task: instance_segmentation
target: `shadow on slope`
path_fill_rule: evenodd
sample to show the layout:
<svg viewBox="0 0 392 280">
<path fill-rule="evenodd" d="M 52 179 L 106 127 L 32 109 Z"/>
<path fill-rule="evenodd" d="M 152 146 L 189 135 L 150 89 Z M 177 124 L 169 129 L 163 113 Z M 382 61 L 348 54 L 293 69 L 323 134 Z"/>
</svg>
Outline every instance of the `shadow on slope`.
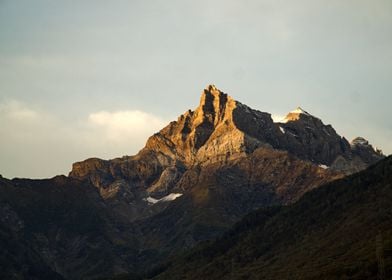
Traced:
<svg viewBox="0 0 392 280">
<path fill-rule="evenodd" d="M 362 172 L 331 183 L 308 193 L 292 206 L 259 210 L 250 214 L 222 237 L 213 242 L 206 242 L 185 254 L 178 256 L 152 272 L 148 278 L 161 279 L 375 279 L 380 270 L 378 262 L 384 263 L 385 279 L 392 276 L 392 259 L 391 255 L 392 241 L 392 157 L 390 157 Z"/>
</svg>

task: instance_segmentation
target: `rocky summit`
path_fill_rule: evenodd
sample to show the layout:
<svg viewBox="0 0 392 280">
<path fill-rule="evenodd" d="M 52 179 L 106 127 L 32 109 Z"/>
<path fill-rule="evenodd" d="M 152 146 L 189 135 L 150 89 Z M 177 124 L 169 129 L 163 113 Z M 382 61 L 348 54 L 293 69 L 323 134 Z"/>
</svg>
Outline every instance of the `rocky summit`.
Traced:
<svg viewBox="0 0 392 280">
<path fill-rule="evenodd" d="M 199 106 L 194 110 L 189 110 L 148 139 L 144 148 L 137 155 L 107 160 L 93 158 L 74 163 L 68 177 L 60 176 L 45 180 L 0 179 L 0 239 L 5 249 L 1 261 L 0 275 L 10 279 L 25 278 L 40 279 L 37 275 L 44 274 L 55 279 L 90 279 L 113 276 L 118 274 L 141 275 L 163 260 L 182 250 L 192 247 L 202 241 L 216 238 L 247 214 L 257 209 L 277 205 L 288 205 L 299 200 L 305 193 L 326 183 L 366 168 L 384 157 L 380 151 L 376 150 L 363 138 L 357 138 L 350 143 L 345 138 L 338 135 L 331 125 L 326 125 L 318 118 L 300 108 L 290 112 L 282 122 L 274 122 L 270 114 L 253 109 L 237 101 L 210 84 L 202 93 Z M 7 239 L 12 241 L 16 246 L 7 245 Z"/>
<path fill-rule="evenodd" d="M 328 166 L 339 171 L 353 172 L 362 169 L 367 165 L 373 163 L 382 157 L 381 152 L 376 151 L 367 143 L 371 149 L 367 150 L 367 154 L 360 153 L 344 138 L 338 135 L 331 125 L 324 125 L 320 119 L 299 108 L 289 113 L 281 123 L 274 123 L 270 114 L 253 109 L 235 100 L 212 85 L 203 90 L 199 106 L 194 111 L 190 110 L 149 139 L 144 150 L 149 150 L 162 153 L 174 160 L 179 160 L 187 166 L 198 164 L 203 165 L 213 162 L 220 162 L 244 156 L 251 153 L 256 149 L 262 147 L 267 147 L 279 150 L 286 150 L 301 159 Z"/>
</svg>

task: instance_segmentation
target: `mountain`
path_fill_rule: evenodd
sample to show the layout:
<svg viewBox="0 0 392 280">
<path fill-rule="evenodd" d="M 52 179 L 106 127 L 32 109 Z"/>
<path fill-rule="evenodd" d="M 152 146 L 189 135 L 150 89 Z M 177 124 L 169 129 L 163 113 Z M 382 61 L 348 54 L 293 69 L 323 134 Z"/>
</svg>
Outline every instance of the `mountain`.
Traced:
<svg viewBox="0 0 392 280">
<path fill-rule="evenodd" d="M 211 85 L 202 92 L 199 106 L 193 111 L 189 110 L 148 139 L 144 148 L 137 155 L 107 160 L 93 158 L 74 163 L 68 176 L 57 176 L 51 179 L 39 180 L 0 178 L 0 208 L 9 219 L 0 219 L 2 231 L 0 238 L 7 244 L 7 237 L 17 230 L 16 239 L 20 247 L 7 246 L 3 256 L 5 266 L 0 268 L 0 273 L 10 279 L 24 276 L 33 278 L 34 271 L 41 270 L 46 273 L 67 279 L 90 279 L 124 273 L 142 273 L 158 262 L 183 250 L 194 246 L 200 242 L 218 237 L 247 214 L 262 207 L 293 204 L 307 192 L 329 182 L 365 168 L 385 157 L 364 139 L 358 138 L 351 144 L 318 118 L 300 109 L 290 112 L 284 121 L 275 124 L 269 113 L 260 112 L 240 103 Z M 15 229 L 14 222 L 22 225 Z M 25 270 L 17 269 L 21 264 Z"/>
<path fill-rule="evenodd" d="M 328 184 L 306 194 L 295 204 L 288 206 L 263 209 L 251 213 L 220 238 L 215 241 L 207 242 L 176 258 L 157 270 L 154 279 L 392 279 L 392 197 L 392 157 L 390 157 L 362 172 Z"/>
<path fill-rule="evenodd" d="M 144 148 L 136 156 L 127 156 L 107 161 L 94 158 L 74 164 L 69 176 L 81 180 L 88 180 L 97 188 L 104 199 L 113 202 L 120 210 L 118 214 L 123 215 L 125 219 L 135 220 L 149 216 L 142 199 L 151 195 L 155 198 L 161 198 L 175 191 L 180 192 L 188 187 L 185 181 L 189 175 L 212 164 L 222 165 L 248 156 L 258 149 L 268 149 L 272 151 L 285 151 L 299 159 L 341 174 L 348 174 L 359 171 L 381 159 L 383 155 L 369 144 L 364 148 L 356 142 L 350 144 L 345 138 L 338 135 L 332 126 L 323 124 L 321 120 L 300 109 L 290 112 L 282 123 L 274 123 L 270 114 L 251 109 L 219 90 L 211 84 L 202 93 L 199 106 L 193 111 L 189 110 L 160 131 L 149 138 Z"/>
</svg>

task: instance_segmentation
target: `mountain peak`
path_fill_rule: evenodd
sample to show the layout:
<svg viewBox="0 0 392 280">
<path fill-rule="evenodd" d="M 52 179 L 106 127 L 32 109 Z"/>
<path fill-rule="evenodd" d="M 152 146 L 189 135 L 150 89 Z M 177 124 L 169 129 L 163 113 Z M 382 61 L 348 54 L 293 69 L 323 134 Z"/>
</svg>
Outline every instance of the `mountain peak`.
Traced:
<svg viewBox="0 0 392 280">
<path fill-rule="evenodd" d="M 350 142 L 351 149 L 355 150 L 357 153 L 361 154 L 361 157 L 365 159 L 367 163 L 369 163 L 373 162 L 375 158 L 381 157 L 385 157 L 384 156 L 381 150 L 371 145 L 368 140 L 362 137 L 357 137 Z"/>
<path fill-rule="evenodd" d="M 300 107 L 297 107 L 296 109 L 289 112 L 283 120 L 282 123 L 286 123 L 291 121 L 295 121 L 299 120 L 302 116 L 312 117 L 315 118 L 315 117 Z"/>
<path fill-rule="evenodd" d="M 231 97 L 230 97 L 225 93 L 219 89 L 214 85 L 208 85 L 202 92 L 200 100 L 200 106 L 198 107 L 205 105 L 207 103 L 211 103 L 211 102 L 215 103 L 222 102 L 229 98 L 232 99 Z M 209 104 L 207 104 L 207 105 L 211 105 Z"/>
<path fill-rule="evenodd" d="M 306 111 L 300 107 L 297 107 L 296 109 L 290 112 L 290 113 L 299 114 L 303 114 L 311 116 L 310 115 L 307 111 Z"/>
<path fill-rule="evenodd" d="M 217 92 L 221 92 L 214 84 L 210 84 L 206 86 L 205 91 L 210 91 L 210 92 L 212 91 Z"/>
<path fill-rule="evenodd" d="M 222 97 L 227 97 L 227 94 L 226 94 L 215 86 L 216 85 L 211 84 L 210 85 L 206 85 L 208 86 L 202 91 L 201 98 L 201 102 L 199 103 L 202 103 L 202 101 L 207 99 L 209 98 L 216 99 L 214 98 L 218 99 Z"/>
<path fill-rule="evenodd" d="M 275 149 L 285 150 L 300 158 L 319 164 L 327 165 L 333 167 L 336 160 L 340 158 L 340 166 L 348 166 L 355 153 L 361 152 L 360 159 L 366 158 L 366 162 L 372 162 L 380 156 L 378 154 L 373 157 L 374 152 L 369 150 L 362 153 L 362 149 L 357 149 L 336 133 L 331 125 L 324 125 L 322 121 L 305 110 L 299 107 L 290 112 L 282 122 L 274 123 L 270 114 L 253 109 L 237 101 L 211 84 L 202 91 L 199 105 L 194 111 L 190 110 L 149 139 L 144 150 L 157 152 L 168 157 L 173 161 L 179 161 L 188 166 L 196 164 L 206 164 L 218 161 L 223 162 L 230 159 L 246 156 L 260 147 L 267 147 Z"/>
<path fill-rule="evenodd" d="M 196 125 L 207 122 L 215 126 L 221 121 L 226 118 L 230 118 L 230 113 L 236 106 L 236 101 L 225 93 L 220 90 L 214 85 L 208 85 L 203 91 L 201 95 L 199 107 L 195 111 L 195 117 Z"/>
<path fill-rule="evenodd" d="M 369 144 L 368 140 L 364 139 L 366 138 L 360 137 L 356 137 L 356 138 L 352 140 L 350 144 L 353 146 L 368 146 Z"/>
</svg>

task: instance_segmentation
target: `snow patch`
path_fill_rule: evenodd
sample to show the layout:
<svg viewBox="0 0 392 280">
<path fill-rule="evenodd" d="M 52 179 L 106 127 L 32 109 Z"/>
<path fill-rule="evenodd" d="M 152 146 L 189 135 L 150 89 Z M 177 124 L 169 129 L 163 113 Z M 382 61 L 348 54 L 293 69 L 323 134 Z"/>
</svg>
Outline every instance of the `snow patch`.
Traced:
<svg viewBox="0 0 392 280">
<path fill-rule="evenodd" d="M 311 114 L 304 110 L 300 107 L 298 107 L 294 110 L 289 112 L 287 116 L 282 120 L 279 122 L 284 123 L 289 123 L 287 122 L 298 120 L 299 116 L 298 118 L 299 115 L 304 115 L 312 117 L 315 117 L 311 115 Z"/>
<path fill-rule="evenodd" d="M 298 138 L 299 136 L 296 134 L 288 130 L 286 132 L 291 135 Z"/>
<path fill-rule="evenodd" d="M 159 200 L 157 199 L 155 199 L 149 196 L 150 197 L 148 197 L 145 199 L 148 203 L 153 204 L 157 203 Z"/>
<path fill-rule="evenodd" d="M 286 116 L 285 115 L 277 114 L 272 114 L 271 117 L 274 123 L 282 123 L 284 120 Z"/>
<path fill-rule="evenodd" d="M 284 128 L 280 126 L 279 128 L 282 133 L 285 134 L 286 132 Z"/>
<path fill-rule="evenodd" d="M 323 128 L 324 133 L 328 135 L 329 136 L 331 136 L 327 129 L 324 127 Z"/>
<path fill-rule="evenodd" d="M 319 167 L 323 169 L 329 169 L 329 166 L 322 164 L 320 164 Z"/>
<path fill-rule="evenodd" d="M 184 194 L 178 193 L 172 193 L 168 195 L 163 197 L 160 199 L 156 199 L 150 196 L 145 199 L 148 203 L 153 204 L 155 204 L 161 202 L 167 202 L 172 201 L 183 195 Z"/>
<path fill-rule="evenodd" d="M 183 195 L 184 194 L 178 193 L 172 193 L 160 199 L 159 201 L 172 201 Z"/>
</svg>

